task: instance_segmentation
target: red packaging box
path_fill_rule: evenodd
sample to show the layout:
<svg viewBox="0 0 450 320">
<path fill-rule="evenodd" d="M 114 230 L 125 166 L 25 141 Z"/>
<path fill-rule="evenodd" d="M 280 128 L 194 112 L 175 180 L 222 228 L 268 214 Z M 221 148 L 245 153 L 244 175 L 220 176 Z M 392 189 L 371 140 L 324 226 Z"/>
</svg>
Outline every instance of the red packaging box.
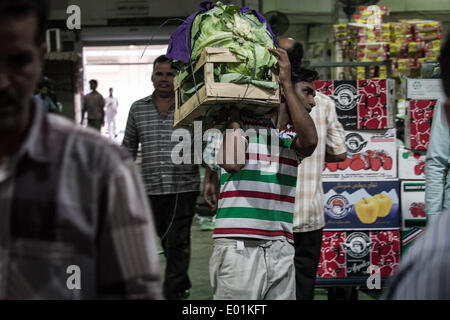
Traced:
<svg viewBox="0 0 450 320">
<path fill-rule="evenodd" d="M 404 148 L 398 148 L 398 175 L 399 179 L 425 179 L 426 155 L 426 151 L 414 151 L 408 150 Z"/>
<path fill-rule="evenodd" d="M 427 216 L 425 210 L 425 180 L 408 180 L 401 182 L 400 192 L 401 196 L 401 207 L 402 225 L 401 229 L 406 230 L 410 228 L 419 227 L 426 227 Z"/>
<path fill-rule="evenodd" d="M 329 96 L 335 101 L 338 118 L 343 125 L 345 130 L 376 129 L 386 129 L 395 127 L 395 117 L 394 113 L 395 95 L 395 81 L 391 79 L 382 79 L 380 80 L 349 80 L 315 81 L 316 89 Z"/>
<path fill-rule="evenodd" d="M 333 232 L 323 231 L 321 254 L 318 269 L 318 279 L 326 279 L 324 278 L 352 279 L 350 278 L 365 280 L 370 276 L 370 267 L 374 266 L 379 268 L 381 277 L 387 277 L 392 276 L 398 266 L 400 259 L 400 234 L 399 230 L 391 230 L 387 231 L 351 231 Z"/>
<path fill-rule="evenodd" d="M 396 129 L 383 130 L 345 131 L 345 142 L 347 150 L 347 156 L 344 161 L 324 164 L 322 175 L 324 181 L 361 180 L 367 179 L 378 180 L 392 179 L 397 177 L 397 160 Z"/>
<path fill-rule="evenodd" d="M 431 124 L 434 111 L 438 100 L 407 100 L 406 113 L 407 113 L 405 125 L 405 146 L 407 149 L 418 150 L 427 150 L 431 132 Z"/>
</svg>

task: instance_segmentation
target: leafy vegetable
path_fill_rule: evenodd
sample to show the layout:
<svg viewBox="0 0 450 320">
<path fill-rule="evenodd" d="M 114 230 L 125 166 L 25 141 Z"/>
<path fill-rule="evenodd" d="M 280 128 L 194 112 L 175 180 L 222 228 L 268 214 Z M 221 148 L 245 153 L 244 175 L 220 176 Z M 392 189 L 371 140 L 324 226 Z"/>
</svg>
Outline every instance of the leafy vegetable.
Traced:
<svg viewBox="0 0 450 320">
<path fill-rule="evenodd" d="M 178 80 L 179 84 L 186 77 L 199 58 L 201 53 L 205 47 L 216 47 L 227 48 L 241 59 L 243 63 L 223 63 L 215 65 L 215 74 L 218 81 L 246 84 L 250 83 L 262 87 L 277 90 L 279 85 L 272 81 L 271 69 L 277 62 L 267 49 L 274 48 L 273 39 L 265 24 L 260 22 L 257 17 L 250 12 L 241 13 L 239 7 L 234 5 L 224 5 L 218 1 L 217 6 L 210 10 L 196 16 L 191 28 L 191 65 L 178 62 L 179 71 Z M 182 88 L 182 100 L 187 100 L 197 89 L 203 85 L 203 76 L 197 72 L 195 82 L 187 78 Z"/>
</svg>

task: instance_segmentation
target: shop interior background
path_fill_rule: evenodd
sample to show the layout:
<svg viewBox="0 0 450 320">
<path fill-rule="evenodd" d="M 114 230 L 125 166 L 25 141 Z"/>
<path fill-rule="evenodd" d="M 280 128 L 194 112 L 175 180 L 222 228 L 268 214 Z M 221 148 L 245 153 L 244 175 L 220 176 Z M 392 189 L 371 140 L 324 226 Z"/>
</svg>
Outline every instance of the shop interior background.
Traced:
<svg viewBox="0 0 450 320">
<path fill-rule="evenodd" d="M 51 50 L 48 54 L 45 75 L 54 81 L 55 90 L 63 107 L 64 115 L 79 122 L 81 106 L 81 95 L 89 92 L 88 81 L 92 78 L 99 78 L 99 92 L 107 97 L 109 87 L 113 87 L 120 106 L 117 124 L 119 131 L 124 129 L 127 114 L 132 102 L 150 94 L 153 90 L 150 78 L 153 60 L 160 54 L 164 53 L 169 41 L 170 35 L 185 18 L 197 10 L 201 0 L 183 0 L 181 6 L 179 1 L 155 0 L 100 0 L 96 1 L 84 0 L 50 0 L 50 28 L 57 31 L 52 39 L 57 44 L 49 43 Z M 313 7 L 309 0 L 225 0 L 221 2 L 248 6 L 265 14 L 272 11 L 282 12 L 289 21 L 280 37 L 291 37 L 303 43 L 307 49 L 305 53 L 305 63 L 325 62 L 335 61 L 332 26 L 338 23 L 346 23 L 348 20 L 341 1 L 329 0 L 316 0 Z M 450 27 L 450 0 L 381 0 L 375 3 L 381 6 L 388 6 L 390 14 L 383 19 L 387 22 L 411 17 L 442 21 L 444 39 Z M 66 24 L 68 16 L 67 9 L 71 5 L 78 5 L 81 10 L 81 24 L 79 30 L 68 30 Z M 333 70 L 320 69 L 322 79 L 336 78 Z"/>
<path fill-rule="evenodd" d="M 97 79 L 99 83 L 98 91 L 106 98 L 110 87 L 114 88 L 114 95 L 119 101 L 119 113 L 117 117 L 117 144 L 122 140 L 130 105 L 135 101 L 151 94 L 153 90 L 151 76 L 154 58 L 165 53 L 171 35 L 184 19 L 196 11 L 202 0 L 50 0 L 50 11 L 48 51 L 44 75 L 53 80 L 54 90 L 63 106 L 62 114 L 78 123 L 81 118 L 81 96 L 90 92 L 88 80 Z M 363 2 L 356 0 L 222 0 L 226 5 L 231 3 L 255 9 L 266 15 L 271 12 L 279 12 L 287 18 L 288 23 L 284 25 L 279 37 L 291 37 L 302 43 L 306 49 L 304 57 L 304 64 L 337 61 L 333 35 L 333 25 L 350 22 L 343 8 L 343 2 Z M 442 38 L 445 39 L 450 29 L 450 0 L 381 0 L 364 2 L 389 8 L 389 15 L 383 18 L 383 22 L 392 22 L 411 18 L 442 21 Z M 203 272 L 208 264 L 209 254 L 211 249 L 210 236 L 198 231 L 202 238 L 193 238 L 193 264 L 190 271 L 197 281 L 193 287 L 192 297 L 209 298 L 210 285 L 207 272 Z M 81 10 L 81 22 L 80 29 L 68 30 L 66 23 L 69 16 L 66 9 L 71 5 L 77 5 Z M 336 79 L 338 75 L 334 69 L 320 69 L 321 79 Z M 199 259 L 197 252 L 203 252 Z M 204 210 L 209 214 L 209 207 Z"/>
</svg>

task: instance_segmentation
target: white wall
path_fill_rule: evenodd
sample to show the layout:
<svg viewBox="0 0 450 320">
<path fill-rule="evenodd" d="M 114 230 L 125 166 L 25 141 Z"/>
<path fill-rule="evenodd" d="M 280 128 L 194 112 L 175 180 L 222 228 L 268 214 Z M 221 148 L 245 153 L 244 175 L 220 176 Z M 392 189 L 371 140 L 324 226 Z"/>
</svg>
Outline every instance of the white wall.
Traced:
<svg viewBox="0 0 450 320">
<path fill-rule="evenodd" d="M 144 57 L 143 64 L 136 64 L 141 62 L 140 57 L 143 47 L 120 48 L 90 47 L 84 49 L 84 55 L 86 63 L 84 67 L 84 83 L 85 93 L 90 93 L 88 81 L 95 78 L 98 82 L 98 91 L 106 98 L 109 94 L 109 87 L 114 88 L 114 96 L 118 99 L 119 103 L 118 115 L 116 119 L 117 125 L 117 132 L 125 129 L 128 113 L 132 103 L 137 100 L 149 95 L 153 92 L 154 88 L 151 81 L 151 76 L 153 68 L 153 60 L 159 55 L 165 53 L 167 46 L 150 46 L 146 48 Z M 112 57 L 107 63 L 108 59 L 104 60 L 107 64 L 100 64 L 95 58 L 102 54 L 102 50 L 105 58 Z"/>
</svg>

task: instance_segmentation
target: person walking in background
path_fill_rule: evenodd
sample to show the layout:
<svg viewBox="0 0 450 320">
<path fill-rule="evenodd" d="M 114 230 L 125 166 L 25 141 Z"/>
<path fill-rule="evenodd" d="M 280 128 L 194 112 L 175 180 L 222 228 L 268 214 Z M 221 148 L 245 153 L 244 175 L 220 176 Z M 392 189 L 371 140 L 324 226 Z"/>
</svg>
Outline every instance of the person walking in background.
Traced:
<svg viewBox="0 0 450 320">
<path fill-rule="evenodd" d="M 162 299 L 162 294 L 156 240 L 151 212 L 141 179 L 129 154 L 113 143 L 88 130 L 79 127 L 63 117 L 45 113 L 44 108 L 32 95 L 44 67 L 46 19 L 48 15 L 47 0 L 0 0 L 0 117 L 0 299 L 123 299 L 127 298 Z"/>
<path fill-rule="evenodd" d="M 164 282 L 164 293 L 166 298 L 172 300 L 187 298 L 191 284 L 188 274 L 190 258 L 190 231 L 195 209 L 196 199 L 200 191 L 200 179 L 198 165 L 186 164 L 175 164 L 172 160 L 172 151 L 179 142 L 172 140 L 175 107 L 174 102 L 174 91 L 173 80 L 176 74 L 176 70 L 172 64 L 172 60 L 164 56 L 159 56 L 154 62 L 154 67 L 151 79 L 155 90 L 152 95 L 148 96 L 133 103 L 130 109 L 127 121 L 123 145 L 132 155 L 136 159 L 139 143 L 142 149 L 142 174 L 145 182 L 147 194 L 152 203 L 157 232 L 160 238 L 166 259 L 166 266 Z"/>
<path fill-rule="evenodd" d="M 425 201 L 425 208 L 427 215 L 427 224 L 431 224 L 443 210 L 450 207 L 450 129 L 445 117 L 445 105 L 442 101 L 437 104 L 433 117 L 430 140 L 426 156 L 426 178 Z"/>
<path fill-rule="evenodd" d="M 450 300 L 450 238 L 449 234 L 450 226 L 450 207 L 437 214 L 431 224 L 428 224 L 423 235 L 412 246 L 401 260 L 398 268 L 394 276 L 390 278 L 387 288 L 383 292 L 381 299 L 396 300 L 423 300 L 427 299 L 440 300 Z M 450 116 L 450 35 L 441 51 L 440 61 L 441 67 L 441 76 L 446 99 L 443 103 L 441 111 L 433 116 L 432 136 L 434 128 L 439 128 L 439 140 L 433 140 L 438 144 L 446 145 L 448 156 Z M 446 174 L 441 173 L 440 178 L 432 181 L 428 180 L 428 170 L 427 173 L 426 187 L 439 185 L 441 189 Z M 435 201 L 442 205 L 443 193 L 428 193 L 428 201 Z M 430 156 L 442 157 L 442 154 L 433 152 L 427 154 L 427 161 Z M 447 174 L 446 193 L 448 198 L 448 187 L 449 183 Z M 450 158 L 445 158 L 437 160 L 443 162 Z M 448 173 L 449 161 L 446 169 Z M 442 131 L 442 125 L 446 130 Z"/>
<path fill-rule="evenodd" d="M 116 118 L 118 107 L 118 100 L 113 95 L 113 88 L 109 88 L 109 96 L 105 99 L 106 115 L 106 119 L 108 130 L 109 138 L 112 139 L 116 137 L 117 136 L 116 131 Z"/>
<path fill-rule="evenodd" d="M 316 149 L 310 157 L 304 159 L 298 168 L 296 195 L 295 201 L 293 225 L 295 253 L 296 283 L 296 295 L 298 300 L 314 300 L 314 289 L 321 249 L 323 229 L 325 225 L 323 202 L 322 170 L 324 161 L 331 162 L 343 161 L 346 157 L 345 134 L 342 124 L 338 121 L 335 104 L 328 96 L 316 91 L 314 100 L 315 105 L 310 114 L 315 124 L 318 136 L 318 144 Z M 279 40 L 279 46 L 287 51 L 294 69 L 301 73 L 305 70 L 300 67 L 303 55 L 303 46 L 291 38 L 284 38 Z M 315 71 L 305 76 L 306 81 L 297 84 L 301 91 L 306 84 L 310 84 L 319 77 Z"/>
<path fill-rule="evenodd" d="M 98 84 L 97 80 L 91 80 L 89 81 L 91 92 L 84 97 L 83 105 L 82 110 L 81 124 L 83 123 L 85 114 L 87 111 L 88 126 L 100 131 L 104 123 L 104 119 L 105 115 L 104 108 L 105 102 L 103 97 L 100 93 L 96 91 Z"/>
<path fill-rule="evenodd" d="M 302 67 L 302 62 L 304 51 L 302 44 L 300 42 L 296 41 L 292 38 L 282 38 L 278 40 L 278 46 L 286 50 L 288 54 L 289 59 L 291 63 L 292 68 L 298 68 Z"/>
<path fill-rule="evenodd" d="M 53 100 L 49 95 L 50 87 L 49 81 L 44 79 L 38 84 L 39 93 L 37 93 L 34 97 L 40 100 L 46 112 L 54 112 L 58 111 L 58 107 L 57 106 Z"/>
</svg>

